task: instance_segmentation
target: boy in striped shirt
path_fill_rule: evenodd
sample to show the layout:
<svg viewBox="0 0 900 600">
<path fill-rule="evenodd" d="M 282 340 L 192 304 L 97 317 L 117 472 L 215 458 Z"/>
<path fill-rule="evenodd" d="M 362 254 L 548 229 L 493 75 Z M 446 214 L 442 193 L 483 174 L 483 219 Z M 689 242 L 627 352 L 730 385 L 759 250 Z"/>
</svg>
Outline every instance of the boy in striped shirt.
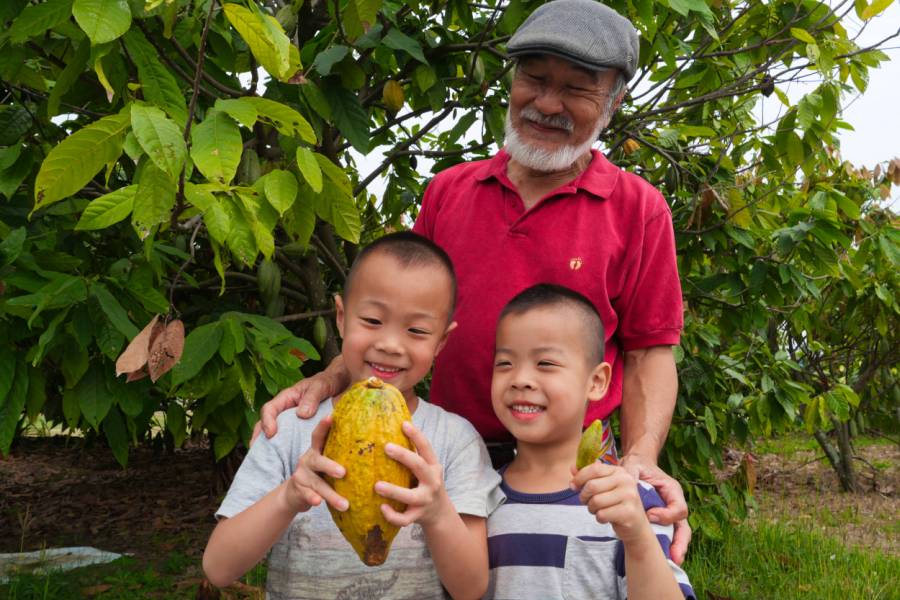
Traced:
<svg viewBox="0 0 900 600">
<path fill-rule="evenodd" d="M 493 411 L 517 440 L 515 459 L 500 470 L 507 501 L 488 518 L 488 543 L 491 577 L 487 597 L 501 600 L 544 598 L 660 600 L 695 598 L 685 573 L 667 558 L 673 527 L 651 525 L 644 511 L 665 504 L 649 484 L 635 481 L 623 468 L 598 461 L 576 472 L 574 465 L 587 404 L 602 399 L 610 378 L 610 364 L 603 362 L 604 329 L 596 309 L 583 295 L 561 286 L 542 284 L 529 288 L 512 299 L 501 312 L 498 323 L 492 381 Z"/>
</svg>

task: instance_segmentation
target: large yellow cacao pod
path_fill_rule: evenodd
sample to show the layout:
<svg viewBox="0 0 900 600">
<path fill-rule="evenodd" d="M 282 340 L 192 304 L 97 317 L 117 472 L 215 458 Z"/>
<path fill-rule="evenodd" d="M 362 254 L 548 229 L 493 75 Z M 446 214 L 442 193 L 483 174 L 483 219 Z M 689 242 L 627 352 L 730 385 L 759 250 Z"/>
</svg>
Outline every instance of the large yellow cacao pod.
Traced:
<svg viewBox="0 0 900 600">
<path fill-rule="evenodd" d="M 579 470 L 592 463 L 599 460 L 608 464 L 618 464 L 613 435 L 608 423 L 598 418 L 583 432 L 578 448 L 576 462 L 576 466 Z"/>
<path fill-rule="evenodd" d="M 408 469 L 385 454 L 384 447 L 388 442 L 413 450 L 413 445 L 401 430 L 402 422 L 411 419 L 405 399 L 398 389 L 373 376 L 351 386 L 340 398 L 335 405 L 332 424 L 323 454 L 345 467 L 345 476 L 340 479 L 325 477 L 334 490 L 349 501 L 349 509 L 343 512 L 329 508 L 336 525 L 366 565 L 373 566 L 382 564 L 387 558 L 391 544 L 399 529 L 385 519 L 379 507 L 384 502 L 401 512 L 406 506 L 375 494 L 374 485 L 377 481 L 384 481 L 404 487 L 412 487 L 413 475 Z"/>
</svg>

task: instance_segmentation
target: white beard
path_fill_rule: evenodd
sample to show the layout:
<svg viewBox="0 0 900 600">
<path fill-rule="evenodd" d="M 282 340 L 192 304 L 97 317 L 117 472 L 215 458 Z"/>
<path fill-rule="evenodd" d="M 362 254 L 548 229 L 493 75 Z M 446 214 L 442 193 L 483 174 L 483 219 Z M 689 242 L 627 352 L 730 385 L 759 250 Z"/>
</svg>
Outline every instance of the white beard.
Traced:
<svg viewBox="0 0 900 600">
<path fill-rule="evenodd" d="M 512 159 L 527 168 L 537 171 L 548 172 L 565 170 L 573 165 L 575 161 L 590 150 L 607 122 L 603 116 L 598 120 L 594 132 L 581 144 L 576 146 L 566 145 L 554 150 L 548 150 L 530 145 L 523 140 L 512 123 L 509 109 L 506 114 L 505 127 L 505 149 Z M 523 113 L 530 108 L 526 107 Z"/>
</svg>

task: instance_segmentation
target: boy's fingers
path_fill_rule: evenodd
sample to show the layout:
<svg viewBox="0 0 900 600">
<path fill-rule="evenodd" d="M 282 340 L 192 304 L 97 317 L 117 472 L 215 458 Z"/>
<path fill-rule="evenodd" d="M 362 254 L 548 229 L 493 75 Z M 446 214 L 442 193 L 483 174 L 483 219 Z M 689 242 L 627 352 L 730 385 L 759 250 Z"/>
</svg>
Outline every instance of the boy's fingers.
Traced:
<svg viewBox="0 0 900 600">
<path fill-rule="evenodd" d="M 323 480 L 317 477 L 313 484 L 312 489 L 319 495 L 332 507 L 340 511 L 346 511 L 349 507 L 349 502 L 341 496 Z"/>
<path fill-rule="evenodd" d="M 321 454 L 317 454 L 311 458 L 309 466 L 310 470 L 316 473 L 321 473 L 336 478 L 343 478 L 346 473 L 346 469 L 341 465 L 335 461 Z"/>
<path fill-rule="evenodd" d="M 311 448 L 315 449 L 320 452 L 323 450 L 327 436 L 333 421 L 331 414 L 320 421 L 313 430 L 311 438 Z"/>
<path fill-rule="evenodd" d="M 397 511 L 388 504 L 385 503 L 380 506 L 382 513 L 387 521 L 392 524 L 399 527 L 404 527 L 414 523 L 417 517 L 416 511 L 409 509 L 402 513 Z"/>
<path fill-rule="evenodd" d="M 428 480 L 428 465 L 422 456 L 401 446 L 391 443 L 385 444 L 385 453 L 394 460 L 407 467 L 419 481 Z"/>
<path fill-rule="evenodd" d="M 402 425 L 402 430 L 413 443 L 418 454 L 424 459 L 427 464 L 435 464 L 439 462 L 437 457 L 434 452 L 432 447 L 424 434 L 409 421 L 404 421 Z"/>
<path fill-rule="evenodd" d="M 577 472 L 574 476 L 572 482 L 577 488 L 582 488 L 589 480 L 606 477 L 616 472 L 616 467 L 597 461 L 590 465 L 586 466 Z"/>
<path fill-rule="evenodd" d="M 375 485 L 375 492 L 383 497 L 397 501 L 407 505 L 417 505 L 421 503 L 421 500 L 415 489 L 405 488 L 397 485 L 382 481 L 378 481 Z"/>
</svg>

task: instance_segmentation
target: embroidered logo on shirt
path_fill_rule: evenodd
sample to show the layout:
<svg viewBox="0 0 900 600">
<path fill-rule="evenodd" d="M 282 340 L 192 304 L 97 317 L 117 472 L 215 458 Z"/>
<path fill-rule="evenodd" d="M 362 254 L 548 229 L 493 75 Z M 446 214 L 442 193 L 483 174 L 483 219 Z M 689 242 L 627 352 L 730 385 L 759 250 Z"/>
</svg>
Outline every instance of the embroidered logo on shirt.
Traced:
<svg viewBox="0 0 900 600">
<path fill-rule="evenodd" d="M 572 257 L 569 262 L 569 266 L 571 270 L 576 271 L 582 267 L 583 263 L 583 259 L 580 257 Z"/>
</svg>

